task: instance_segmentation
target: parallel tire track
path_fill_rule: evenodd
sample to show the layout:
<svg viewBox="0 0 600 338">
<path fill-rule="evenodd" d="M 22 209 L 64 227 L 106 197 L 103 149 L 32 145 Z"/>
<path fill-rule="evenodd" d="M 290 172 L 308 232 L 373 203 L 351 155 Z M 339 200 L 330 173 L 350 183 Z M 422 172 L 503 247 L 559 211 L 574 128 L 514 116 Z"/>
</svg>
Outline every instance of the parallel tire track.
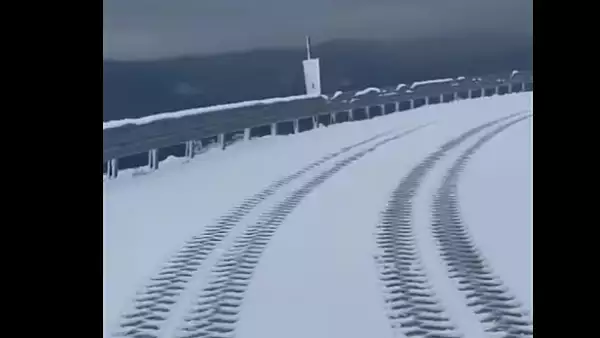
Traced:
<svg viewBox="0 0 600 338">
<path fill-rule="evenodd" d="M 433 209 L 432 231 L 438 243 L 441 254 L 449 269 L 450 277 L 458 281 L 460 291 L 464 293 L 467 300 L 467 304 L 480 318 L 485 327 L 487 332 L 498 332 L 504 334 L 503 337 L 533 337 L 533 323 L 529 319 L 527 313 L 509 292 L 500 278 L 495 276 L 469 235 L 468 229 L 462 220 L 457 195 L 457 182 L 470 157 L 488 141 L 506 129 L 532 116 L 528 115 L 506 124 L 488 133 L 459 157 L 448 171 L 443 182 L 434 198 Z"/>
<path fill-rule="evenodd" d="M 389 319 L 393 328 L 401 332 L 408 337 L 447 338 L 462 337 L 448 317 L 429 284 L 426 273 L 423 269 L 412 223 L 412 207 L 413 199 L 424 177 L 446 153 L 477 133 L 484 129 L 524 113 L 518 112 L 473 128 L 456 138 L 444 144 L 436 151 L 427 156 L 422 162 L 412 169 L 393 192 L 386 208 L 382 214 L 380 223 L 377 227 L 376 240 L 381 252 L 376 259 L 380 274 L 380 279 L 384 286 Z"/>
<path fill-rule="evenodd" d="M 258 222 L 248 227 L 246 231 L 241 235 L 213 268 L 213 275 L 208 285 L 199 295 L 197 301 L 186 318 L 181 328 L 180 338 L 212 337 L 232 337 L 235 333 L 235 326 L 238 320 L 244 294 L 249 287 L 250 281 L 261 255 L 278 228 L 289 214 L 296 208 L 307 195 L 324 182 L 345 167 L 387 143 L 399 139 L 424 127 L 420 126 L 383 140 L 366 149 L 335 163 L 332 168 L 324 171 L 296 190 L 282 201 L 274 206 L 272 210 L 262 215 Z"/>
<path fill-rule="evenodd" d="M 240 221 L 258 205 L 277 192 L 279 189 L 297 179 L 309 171 L 332 159 L 391 133 L 391 131 L 387 131 L 324 156 L 290 175 L 273 182 L 263 190 L 248 198 L 221 217 L 214 224 L 207 226 L 201 235 L 192 237 L 159 271 L 156 276 L 152 277 L 150 283 L 135 297 L 132 310 L 122 315 L 118 331 L 114 336 L 124 336 L 138 338 L 157 338 L 163 324 L 167 319 L 173 307 L 178 301 L 188 282 L 193 278 L 195 273 L 219 243 L 238 225 Z"/>
</svg>

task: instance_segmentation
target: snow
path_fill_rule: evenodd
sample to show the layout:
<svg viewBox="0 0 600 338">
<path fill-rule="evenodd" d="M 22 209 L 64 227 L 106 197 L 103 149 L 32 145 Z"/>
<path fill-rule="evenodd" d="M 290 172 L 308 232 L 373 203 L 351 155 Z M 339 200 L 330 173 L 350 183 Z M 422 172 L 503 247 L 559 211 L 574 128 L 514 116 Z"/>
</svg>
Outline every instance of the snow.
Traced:
<svg viewBox="0 0 600 338">
<path fill-rule="evenodd" d="M 363 90 L 357 92 L 354 96 L 360 96 L 365 95 L 371 92 L 380 93 L 381 91 L 381 89 L 374 87 L 370 87 Z"/>
<path fill-rule="evenodd" d="M 531 312 L 532 308 L 532 290 L 530 285 L 532 276 L 532 225 L 531 221 L 532 213 L 531 199 L 532 193 L 532 150 L 531 139 L 532 121 L 528 119 L 515 125 L 494 138 L 472 157 L 463 174 L 458 187 L 464 210 L 463 215 L 472 232 L 475 242 L 485 248 L 483 253 L 500 276 L 521 303 Z"/>
<path fill-rule="evenodd" d="M 442 83 L 451 82 L 455 80 L 452 78 L 446 78 L 444 79 L 438 79 L 422 81 L 414 82 L 411 86 L 410 88 L 413 89 L 418 86 L 427 84 Z"/>
<path fill-rule="evenodd" d="M 332 97 L 331 96 L 331 100 L 332 100 L 343 94 L 343 92 L 341 91 L 336 91 Z"/>
<path fill-rule="evenodd" d="M 319 94 L 309 95 L 303 95 L 265 99 L 261 100 L 246 101 L 234 103 L 218 105 L 206 107 L 190 109 L 173 112 L 168 112 L 156 114 L 140 118 L 132 119 L 112 120 L 114 121 L 103 122 L 103 129 L 115 128 L 130 124 L 141 125 L 151 123 L 157 121 L 157 120 L 179 118 L 194 115 L 223 110 L 253 106 L 258 105 L 279 103 L 305 99 L 319 97 L 320 93 Z"/>
<path fill-rule="evenodd" d="M 122 312 L 133 294 L 142 287 L 144 283 L 188 238 L 201 232 L 205 226 L 239 202 L 267 186 L 272 181 L 288 174 L 326 154 L 336 151 L 354 141 L 359 141 L 388 129 L 372 122 L 364 124 L 350 123 L 344 128 L 340 125 L 318 129 L 291 137 L 277 137 L 277 143 L 269 136 L 247 142 L 236 143 L 224 151 L 213 150 L 198 156 L 187 164 L 183 159 L 162 162 L 159 170 L 147 175 L 135 175 L 140 170 L 132 169 L 121 171 L 118 180 L 104 182 L 105 293 L 106 310 L 110 327 L 114 326 L 115 316 Z M 330 141 L 331 136 L 337 134 L 341 136 L 348 132 L 347 127 L 356 134 Z M 278 165 L 268 166 L 264 165 L 275 161 Z M 240 176 L 240 167 L 245 168 Z"/>
<path fill-rule="evenodd" d="M 303 337 L 371 337 L 392 338 L 374 258 L 377 251 L 373 233 L 391 192 L 405 175 L 426 156 L 448 140 L 477 125 L 530 107 L 533 94 L 523 93 L 429 106 L 363 121 L 338 124 L 290 136 L 271 136 L 234 144 L 226 150 L 213 149 L 191 160 L 171 158 L 162 162 L 159 170 L 145 175 L 133 175 L 140 170 L 122 170 L 118 179 L 104 182 L 104 256 L 105 329 L 111 331 L 135 294 L 170 256 L 191 236 L 200 234 L 207 225 L 244 199 L 256 193 L 271 183 L 340 148 L 392 129 L 399 132 L 430 122 L 435 123 L 419 131 L 382 146 L 339 172 L 306 197 L 286 219 L 269 243 L 254 273 L 237 323 L 236 337 L 246 338 Z M 524 256 L 509 255 L 531 251 L 530 175 L 529 124 L 523 122 L 505 131 L 483 147 L 466 166 L 458 187 L 463 216 L 484 256 L 490 260 L 494 269 L 521 300 L 531 296 L 531 277 Z M 471 142 L 451 152 L 428 174 L 415 199 L 415 226 L 421 257 L 434 290 L 465 337 L 481 337 L 481 328 L 447 274 L 428 229 L 431 196 L 451 163 Z M 170 337 L 197 293 L 205 286 L 208 271 L 239 234 L 285 196 L 340 160 L 372 146 L 371 142 L 311 170 L 257 206 L 207 259 L 173 314 L 174 319 L 159 337 Z"/>
<path fill-rule="evenodd" d="M 463 76 L 461 76 L 456 79 L 460 81 L 461 80 L 465 80 L 465 77 Z"/>
<path fill-rule="evenodd" d="M 371 238 L 372 226 L 351 226 L 355 224 L 376 225 L 379 209 L 384 206 L 389 185 L 384 179 L 369 181 L 369 193 L 375 191 L 374 198 L 364 203 L 365 184 L 347 184 L 358 175 L 368 175 L 380 165 L 390 164 L 382 153 L 376 152 L 366 161 L 360 161 L 337 174 L 319 189 L 319 194 L 310 194 L 289 218 L 265 253 L 255 274 L 253 285 L 246 296 L 248 303 L 240 320 L 238 337 L 287 337 L 291 338 L 314 337 L 392 337 L 387 324 L 376 273 L 372 262 L 373 242 L 364 239 Z M 394 171 L 393 167 L 387 166 L 387 172 Z M 353 209 L 365 212 L 346 212 Z M 305 324 L 298 325 L 300 317 Z"/>
<path fill-rule="evenodd" d="M 442 259 L 431 231 L 431 209 L 434 194 L 438 191 L 449 168 L 453 165 L 456 158 L 477 141 L 484 134 L 480 133 L 448 152 L 436 165 L 426 177 L 415 199 L 416 211 L 413 218 L 417 229 L 417 238 L 421 251 L 423 262 L 426 268 L 435 291 L 447 308 L 452 321 L 456 324 L 460 332 L 464 332 L 465 337 L 474 338 L 487 336 L 478 318 L 466 304 L 464 295 L 459 291 L 455 282 L 448 277 L 446 264 Z M 472 127 L 495 118 L 507 115 L 508 110 L 504 110 L 505 106 L 501 106 L 496 111 L 486 110 L 485 119 L 471 125 Z M 476 220 L 484 225 L 488 222 L 490 215 L 481 212 L 481 218 Z M 482 199 L 482 190 L 471 191 L 470 197 L 476 199 Z M 475 208 L 461 203 L 462 210 L 469 213 L 478 212 Z M 448 141 L 452 138 L 449 134 L 442 138 Z M 463 173 L 460 180 L 465 179 L 468 175 Z M 486 145 L 479 151 L 487 152 Z M 466 223 L 471 229 L 471 223 L 467 218 Z M 502 242 L 503 248 L 507 249 L 506 242 Z M 482 246 L 485 256 L 487 247 Z M 465 131 L 470 128 L 465 127 L 460 130 Z M 524 104 L 523 109 L 529 108 Z M 458 137 L 459 132 L 453 134 Z M 493 166 L 487 169 L 494 170 Z M 467 168 L 471 165 L 469 161 Z M 482 243 L 475 241 L 478 245 Z M 529 221 L 525 217 L 525 222 Z M 477 184 L 481 183 L 478 179 Z M 477 226 L 482 224 L 473 224 Z"/>
<path fill-rule="evenodd" d="M 305 64 L 305 72 L 311 73 L 310 80 L 305 76 L 310 83 L 313 83 L 319 88 L 311 89 L 315 93 L 295 96 L 272 98 L 224 104 L 206 107 L 196 108 L 171 112 L 165 112 L 139 118 L 131 119 L 125 119 L 103 122 L 103 130 L 107 129 L 120 127 L 128 124 L 141 125 L 150 123 L 164 119 L 171 119 L 217 111 L 265 104 L 269 104 L 320 97 L 327 99 L 327 95 L 320 95 L 320 81 L 318 71 L 318 59 L 306 60 L 312 62 L 307 70 Z M 428 84 L 452 82 L 455 79 L 449 78 L 438 79 L 415 82 L 409 87 L 413 89 L 418 86 Z M 381 93 L 381 89 L 374 87 L 370 87 L 357 92 L 354 96 L 361 96 L 372 92 Z M 343 93 L 337 90 L 330 99 L 334 99 Z M 396 88 L 397 91 L 406 86 L 405 84 L 399 84 Z M 512 72 L 511 77 L 518 73 L 516 70 Z M 313 67 L 316 67 L 317 73 L 313 74 Z M 463 80 L 465 77 L 459 77 L 458 80 Z M 482 78 L 474 78 L 474 80 L 478 79 Z"/>
</svg>

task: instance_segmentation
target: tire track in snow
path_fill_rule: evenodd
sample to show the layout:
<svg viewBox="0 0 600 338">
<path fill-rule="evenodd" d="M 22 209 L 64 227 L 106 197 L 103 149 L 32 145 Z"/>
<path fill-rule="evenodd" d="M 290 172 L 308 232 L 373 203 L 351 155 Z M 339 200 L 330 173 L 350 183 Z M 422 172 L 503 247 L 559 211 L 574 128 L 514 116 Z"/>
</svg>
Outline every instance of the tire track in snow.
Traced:
<svg viewBox="0 0 600 338">
<path fill-rule="evenodd" d="M 533 337 L 533 324 L 527 313 L 508 290 L 501 279 L 493 274 L 492 270 L 470 237 L 468 229 L 461 217 L 460 208 L 457 195 L 457 183 L 461 174 L 471 156 L 490 140 L 508 128 L 531 117 L 528 115 L 503 125 L 485 135 L 459 157 L 448 171 L 434 199 L 432 209 L 433 218 L 431 226 L 433 235 L 437 242 L 441 257 L 447 264 L 450 277 L 457 281 L 459 290 L 465 295 L 468 305 L 479 317 L 487 332 L 494 333 L 500 333 L 504 337 Z"/>
<path fill-rule="evenodd" d="M 402 333 L 408 337 L 447 338 L 462 337 L 455 325 L 451 322 L 431 286 L 423 267 L 417 245 L 415 232 L 412 222 L 412 205 L 413 199 L 422 181 L 427 174 L 445 154 L 472 136 L 489 127 L 527 112 L 523 111 L 500 118 L 471 129 L 454 139 L 444 144 L 436 151 L 429 155 L 415 167 L 407 175 L 393 192 L 386 208 L 383 212 L 376 233 L 376 241 L 380 249 L 380 254 L 375 257 L 380 273 L 380 279 L 384 286 L 385 300 L 387 304 L 388 315 L 393 329 Z"/>
<path fill-rule="evenodd" d="M 430 124 L 426 124 L 387 138 L 366 149 L 335 163 L 332 168 L 324 171 L 296 190 L 266 213 L 261 215 L 258 222 L 248 227 L 244 233 L 238 237 L 230 249 L 225 253 L 212 270 L 213 274 L 206 288 L 199 295 L 197 301 L 184 321 L 178 337 L 183 338 L 210 337 L 233 337 L 235 330 L 244 296 L 261 255 L 278 228 L 289 214 L 300 204 L 302 200 L 316 188 L 345 167 L 360 159 L 369 153 L 390 142 L 401 138 L 419 130 Z"/>
<path fill-rule="evenodd" d="M 368 143 L 388 135 L 393 131 L 386 131 L 362 141 L 342 148 L 335 152 L 328 154 L 304 167 L 294 173 L 275 181 L 261 191 L 248 198 L 221 217 L 213 224 L 206 227 L 202 234 L 192 237 L 159 271 L 143 289 L 134 298 L 132 309 L 121 316 L 118 331 L 112 336 L 122 336 L 138 338 L 158 338 L 165 323 L 169 318 L 175 304 L 180 300 L 181 296 L 203 263 L 213 251 L 241 221 L 247 215 L 262 202 L 273 195 L 283 187 L 326 162 Z"/>
</svg>

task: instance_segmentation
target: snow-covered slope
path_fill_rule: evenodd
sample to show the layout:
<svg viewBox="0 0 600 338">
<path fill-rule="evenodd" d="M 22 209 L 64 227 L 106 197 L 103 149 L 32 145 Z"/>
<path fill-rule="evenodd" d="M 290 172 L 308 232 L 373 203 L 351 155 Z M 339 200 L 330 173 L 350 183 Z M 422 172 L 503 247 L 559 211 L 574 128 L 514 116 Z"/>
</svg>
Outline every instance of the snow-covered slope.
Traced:
<svg viewBox="0 0 600 338">
<path fill-rule="evenodd" d="M 532 234 L 533 230 L 532 223 L 532 140 L 525 137 L 532 130 L 532 120 L 527 120 L 500 134 L 485 146 L 485 150 L 475 154 L 466 169 L 458 190 L 464 211 L 465 221 L 469 224 L 475 241 L 485 248 L 485 253 L 495 268 L 519 299 L 532 311 L 532 260 L 522 258 L 531 254 Z"/>
<path fill-rule="evenodd" d="M 381 275 L 382 246 L 377 236 L 383 215 L 395 190 L 411 171 L 440 146 L 470 129 L 511 114 L 533 109 L 531 92 L 424 107 L 364 121 L 341 124 L 289 136 L 268 137 L 234 144 L 225 151 L 212 150 L 187 162 L 177 158 L 161 164 L 161 169 L 148 175 L 134 176 L 132 170 L 123 171 L 118 179 L 104 182 L 105 310 L 105 336 L 136 330 L 160 337 L 185 337 L 204 331 L 212 333 L 208 336 L 265 337 L 391 337 L 408 333 L 410 324 L 394 329 L 390 309 L 386 302 L 390 290 Z M 483 257 L 504 286 L 531 312 L 530 276 L 531 264 L 531 218 L 530 119 L 511 126 L 481 147 L 464 166 L 457 187 L 463 221 Z M 479 131 L 445 152 L 430 170 L 425 173 L 412 198 L 412 231 L 423 275 L 430 281 L 428 288 L 452 324 L 452 329 L 469 337 L 480 337 L 486 328 L 468 304 L 456 278 L 452 278 L 432 229 L 433 200 L 455 160 L 488 132 L 515 118 Z M 170 278 L 178 266 L 188 266 L 187 272 Z M 163 282 L 174 289 L 157 291 Z M 216 300 L 212 294 L 232 298 Z M 209 305 L 215 312 L 204 311 Z"/>
</svg>

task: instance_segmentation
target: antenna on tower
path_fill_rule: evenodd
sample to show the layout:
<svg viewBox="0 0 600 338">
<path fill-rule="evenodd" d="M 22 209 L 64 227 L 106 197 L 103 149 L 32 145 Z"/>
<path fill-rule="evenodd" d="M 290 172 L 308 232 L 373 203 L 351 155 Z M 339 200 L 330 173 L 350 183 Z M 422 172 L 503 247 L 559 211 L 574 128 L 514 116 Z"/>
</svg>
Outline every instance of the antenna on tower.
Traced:
<svg viewBox="0 0 600 338">
<path fill-rule="evenodd" d="M 307 60 L 309 60 L 311 59 L 310 42 L 310 36 L 307 35 L 306 38 L 306 42 L 307 56 Z"/>
</svg>

